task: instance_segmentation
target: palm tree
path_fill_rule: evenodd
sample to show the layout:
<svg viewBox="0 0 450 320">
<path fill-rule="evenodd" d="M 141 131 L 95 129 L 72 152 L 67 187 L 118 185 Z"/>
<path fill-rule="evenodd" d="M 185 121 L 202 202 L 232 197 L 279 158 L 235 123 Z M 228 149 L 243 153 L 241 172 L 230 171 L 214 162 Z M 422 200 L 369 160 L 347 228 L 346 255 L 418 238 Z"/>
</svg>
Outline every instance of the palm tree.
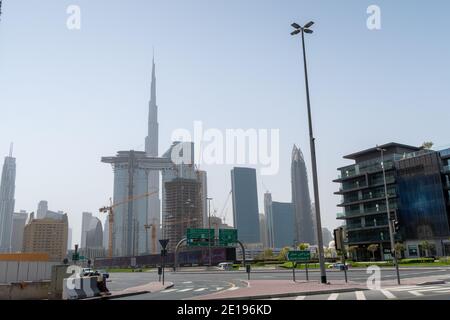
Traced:
<svg viewBox="0 0 450 320">
<path fill-rule="evenodd" d="M 397 257 L 401 257 L 402 256 L 402 252 L 405 250 L 405 246 L 401 243 L 396 243 L 394 247 L 395 252 L 397 255 Z"/>
<path fill-rule="evenodd" d="M 347 252 L 348 250 L 349 254 L 353 257 L 351 258 L 354 259 L 354 252 L 355 254 L 358 248 L 358 246 L 349 246 Z"/>
<path fill-rule="evenodd" d="M 429 251 L 430 247 L 431 247 L 429 242 L 426 240 L 422 240 L 424 241 L 421 241 L 419 245 L 421 246 L 424 251 L 425 249 L 425 255 L 427 258 Z"/>
<path fill-rule="evenodd" d="M 286 256 L 288 251 L 289 253 L 290 248 L 288 247 L 284 247 L 280 252 L 277 258 L 278 258 L 278 260 L 282 261 L 286 261 Z"/>
<path fill-rule="evenodd" d="M 264 250 L 264 259 L 269 259 L 273 258 L 273 250 L 269 248 L 268 248 Z"/>
<path fill-rule="evenodd" d="M 368 246 L 367 249 L 367 250 L 371 252 L 372 254 L 373 261 L 375 261 L 375 253 L 378 249 L 378 244 L 372 244 Z"/>
</svg>

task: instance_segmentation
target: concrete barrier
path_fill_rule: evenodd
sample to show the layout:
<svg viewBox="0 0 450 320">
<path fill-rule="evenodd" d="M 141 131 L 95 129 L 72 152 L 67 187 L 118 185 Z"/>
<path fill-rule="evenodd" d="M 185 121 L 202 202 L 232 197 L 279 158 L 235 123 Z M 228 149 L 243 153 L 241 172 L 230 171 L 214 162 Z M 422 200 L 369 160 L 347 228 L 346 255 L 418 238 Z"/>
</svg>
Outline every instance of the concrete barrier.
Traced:
<svg viewBox="0 0 450 320">
<path fill-rule="evenodd" d="M 100 296 L 100 292 L 97 285 L 98 276 L 94 276 L 92 277 L 78 277 L 68 278 L 63 280 L 63 291 L 62 298 L 65 300 L 75 300 L 94 297 L 96 296 Z"/>
<path fill-rule="evenodd" d="M 25 281 L 23 282 L 7 284 L 0 284 L 0 300 L 38 300 L 47 299 L 49 287 L 50 287 L 50 281 Z"/>
</svg>

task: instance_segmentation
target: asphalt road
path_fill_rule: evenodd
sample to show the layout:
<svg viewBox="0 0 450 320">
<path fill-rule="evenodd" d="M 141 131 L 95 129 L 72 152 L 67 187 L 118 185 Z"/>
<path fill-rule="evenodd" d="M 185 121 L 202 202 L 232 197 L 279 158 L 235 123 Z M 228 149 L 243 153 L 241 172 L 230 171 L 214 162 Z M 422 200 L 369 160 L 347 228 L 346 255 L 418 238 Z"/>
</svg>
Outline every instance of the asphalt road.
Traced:
<svg viewBox="0 0 450 320">
<path fill-rule="evenodd" d="M 174 283 L 174 287 L 160 292 L 126 297 L 120 299 L 133 300 L 173 300 L 188 299 L 195 296 L 208 294 L 223 290 L 234 290 L 234 288 L 243 287 L 246 285 L 240 280 L 247 280 L 247 273 L 240 271 L 233 271 L 185 272 L 181 271 L 175 273 L 166 271 L 165 276 L 165 280 Z M 156 272 L 145 272 L 141 273 L 111 273 L 108 288 L 111 290 L 119 290 L 144 284 L 153 281 L 158 281 L 158 276 Z M 402 279 L 408 278 L 428 276 L 440 276 L 450 280 L 450 268 L 409 268 L 400 270 Z M 251 272 L 251 279 L 280 279 L 292 279 L 292 271 L 278 270 L 256 271 Z M 348 270 L 348 280 L 356 282 L 365 283 L 369 275 L 366 270 L 358 269 Z M 328 280 L 344 280 L 344 275 L 343 271 L 333 270 L 327 270 L 327 276 Z M 381 269 L 381 276 L 382 280 L 392 280 L 396 279 L 395 269 Z M 318 270 L 309 270 L 309 280 L 319 280 L 320 274 Z M 307 278 L 304 270 L 296 270 L 296 280 L 303 280 Z M 399 298 L 403 299 L 412 298 L 424 299 L 430 295 L 416 295 L 412 297 L 399 294 Z M 450 286 L 447 292 L 436 292 L 436 298 L 440 297 L 445 299 L 450 296 Z M 341 294 L 340 299 L 349 299 L 356 298 L 355 293 Z M 330 295 L 319 295 L 314 298 L 321 298 L 326 301 Z M 367 295 L 367 299 L 375 298 L 378 295 Z M 385 294 L 381 294 L 386 298 Z"/>
</svg>

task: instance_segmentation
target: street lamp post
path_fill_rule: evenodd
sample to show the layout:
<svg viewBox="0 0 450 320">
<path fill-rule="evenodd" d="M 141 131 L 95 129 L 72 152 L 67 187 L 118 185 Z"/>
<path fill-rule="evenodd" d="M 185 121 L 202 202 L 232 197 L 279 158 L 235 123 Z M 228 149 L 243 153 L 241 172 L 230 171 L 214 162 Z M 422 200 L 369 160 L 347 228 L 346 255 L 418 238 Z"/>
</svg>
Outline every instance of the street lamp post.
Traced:
<svg viewBox="0 0 450 320">
<path fill-rule="evenodd" d="M 208 253 L 209 261 L 209 267 L 213 266 L 212 265 L 211 248 L 211 236 L 210 232 L 211 228 L 211 219 L 210 221 L 211 215 L 210 217 L 211 202 L 212 198 L 207 198 L 208 202 L 208 239 L 209 255 Z"/>
<path fill-rule="evenodd" d="M 315 146 L 315 139 L 313 135 L 312 120 L 310 102 L 309 88 L 307 68 L 304 34 L 311 34 L 314 32 L 309 28 L 315 23 L 311 21 L 302 27 L 296 23 L 292 23 L 291 25 L 295 30 L 290 34 L 294 36 L 301 32 L 302 38 L 303 57 L 305 80 L 307 104 L 308 115 L 309 131 L 310 144 L 312 168 L 314 193 L 315 204 L 316 224 L 320 267 L 321 279 L 321 283 L 327 283 L 325 264 L 324 257 L 323 243 L 320 210 L 320 206 L 318 184 L 317 170 Z"/>
<path fill-rule="evenodd" d="M 393 219 L 391 219 L 391 214 L 389 204 L 389 198 L 387 189 L 387 185 L 385 169 L 384 160 L 384 152 L 387 150 L 377 146 L 377 150 L 380 151 L 381 155 L 381 161 L 384 183 L 384 189 L 386 205 L 386 208 L 388 216 L 389 234 L 390 238 L 391 250 L 396 270 L 397 280 L 397 282 L 400 286 L 400 278 L 398 262 L 397 257 L 397 253 L 395 249 L 395 242 L 393 230 Z M 381 252 L 382 256 L 385 253 Z"/>
</svg>

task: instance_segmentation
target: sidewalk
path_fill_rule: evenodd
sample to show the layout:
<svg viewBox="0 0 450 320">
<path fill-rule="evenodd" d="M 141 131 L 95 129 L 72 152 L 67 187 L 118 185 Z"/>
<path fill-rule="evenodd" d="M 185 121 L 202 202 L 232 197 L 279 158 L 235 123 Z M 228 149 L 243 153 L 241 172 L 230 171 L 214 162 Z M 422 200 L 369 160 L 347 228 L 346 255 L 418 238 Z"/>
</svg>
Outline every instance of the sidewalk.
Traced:
<svg viewBox="0 0 450 320">
<path fill-rule="evenodd" d="M 291 280 L 252 280 L 248 281 L 242 281 L 247 284 L 247 287 L 235 289 L 236 287 L 216 293 L 196 297 L 191 300 L 237 300 L 260 299 L 265 299 L 279 297 L 322 294 L 333 293 L 346 292 L 362 290 L 367 290 L 365 284 L 354 283 L 350 282 L 346 284 L 345 281 L 335 280 L 331 281 L 327 284 L 322 284 L 317 281 L 300 281 L 294 282 Z"/>
<path fill-rule="evenodd" d="M 85 299 L 84 300 L 107 299 L 112 299 L 130 296 L 142 294 L 158 292 L 174 286 L 173 282 L 165 282 L 164 287 L 161 282 L 151 282 L 144 285 L 133 287 L 118 291 L 111 291 L 111 295 L 97 297 Z"/>
</svg>

